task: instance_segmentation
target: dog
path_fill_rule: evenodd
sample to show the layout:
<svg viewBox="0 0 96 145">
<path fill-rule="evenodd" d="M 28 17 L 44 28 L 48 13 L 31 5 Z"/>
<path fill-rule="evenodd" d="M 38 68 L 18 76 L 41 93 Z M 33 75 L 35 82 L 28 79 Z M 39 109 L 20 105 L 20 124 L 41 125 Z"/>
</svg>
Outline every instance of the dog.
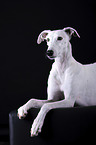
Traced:
<svg viewBox="0 0 96 145">
<path fill-rule="evenodd" d="M 46 54 L 49 59 L 54 60 L 54 63 L 52 64 L 52 68 L 49 75 L 47 92 L 48 96 L 47 100 L 44 100 L 32 99 L 18 109 L 18 115 L 19 119 L 26 116 L 27 112 L 29 109 L 34 107 L 41 108 L 36 118 L 33 122 L 33 124 L 31 130 L 31 136 L 37 136 L 41 131 L 44 121 L 46 115 L 51 109 L 69 107 L 74 107 L 75 102 L 76 103 L 80 105 L 87 106 L 92 105 L 96 105 L 96 63 L 92 64 L 84 65 L 78 62 L 73 58 L 72 53 L 72 47 L 70 41 L 72 36 L 76 36 L 80 38 L 80 36 L 76 30 L 71 27 L 67 27 L 61 30 L 55 30 L 53 31 L 49 30 L 45 30 L 39 34 L 37 41 L 38 45 L 39 44 L 46 39 L 48 47 Z"/>
</svg>

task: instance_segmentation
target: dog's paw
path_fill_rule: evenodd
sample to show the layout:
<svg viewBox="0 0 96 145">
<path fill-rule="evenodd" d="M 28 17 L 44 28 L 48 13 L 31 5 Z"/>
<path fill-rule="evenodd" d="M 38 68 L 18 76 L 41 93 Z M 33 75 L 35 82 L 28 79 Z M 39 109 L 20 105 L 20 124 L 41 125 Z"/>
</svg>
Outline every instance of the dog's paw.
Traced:
<svg viewBox="0 0 96 145">
<path fill-rule="evenodd" d="M 17 117 L 18 115 L 19 119 L 25 118 L 28 112 L 27 111 L 25 108 L 25 106 L 21 106 L 18 110 Z"/>
<path fill-rule="evenodd" d="M 42 122 L 41 118 L 37 117 L 34 121 L 31 129 L 31 137 L 39 135 L 37 134 L 41 132 L 41 129 L 43 125 L 43 120 Z"/>
</svg>

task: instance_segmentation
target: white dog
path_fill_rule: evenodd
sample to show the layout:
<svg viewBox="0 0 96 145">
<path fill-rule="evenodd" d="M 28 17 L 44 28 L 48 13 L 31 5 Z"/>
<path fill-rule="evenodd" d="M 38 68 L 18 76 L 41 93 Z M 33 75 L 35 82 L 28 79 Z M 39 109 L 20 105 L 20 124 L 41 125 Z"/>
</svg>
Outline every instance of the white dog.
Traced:
<svg viewBox="0 0 96 145">
<path fill-rule="evenodd" d="M 19 119 L 26 116 L 28 110 L 33 107 L 41 107 L 41 109 L 33 123 L 31 130 L 31 136 L 36 136 L 40 132 L 46 115 L 48 111 L 55 108 L 68 107 L 73 107 L 75 102 L 81 105 L 87 106 L 90 105 L 96 105 L 96 63 L 87 65 L 83 65 L 79 63 L 72 57 L 72 53 L 70 41 L 72 35 L 80 37 L 76 30 L 70 27 L 68 27 L 61 30 L 56 30 L 54 31 L 46 30 L 40 33 L 37 42 L 39 45 L 42 41 L 46 40 L 48 46 L 47 55 L 49 59 L 54 59 L 54 62 L 51 69 L 48 81 L 48 99 L 46 100 L 42 100 L 32 99 L 30 100 L 24 105 L 18 109 L 18 113 Z"/>
</svg>

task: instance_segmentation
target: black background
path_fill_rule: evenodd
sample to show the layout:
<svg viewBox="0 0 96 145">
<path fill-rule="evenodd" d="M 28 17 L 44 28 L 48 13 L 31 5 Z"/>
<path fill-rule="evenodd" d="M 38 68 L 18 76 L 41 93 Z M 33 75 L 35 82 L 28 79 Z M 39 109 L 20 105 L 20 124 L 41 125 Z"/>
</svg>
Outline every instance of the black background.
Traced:
<svg viewBox="0 0 96 145">
<path fill-rule="evenodd" d="M 37 38 L 40 32 L 44 30 L 49 30 L 62 29 L 68 26 L 75 28 L 81 37 L 82 38 L 72 38 L 71 42 L 72 46 L 73 55 L 76 60 L 84 64 L 92 63 L 96 61 L 96 49 L 95 45 L 96 41 L 96 17 L 95 12 L 96 6 L 94 0 L 88 0 L 82 1 L 74 0 L 70 1 L 64 0 L 60 0 L 56 1 L 52 0 L 41 1 L 37 0 L 25 1 L 10 1 L 6 1 L 0 2 L 0 124 L 8 124 L 8 115 L 10 111 L 19 107 L 25 103 L 31 98 L 37 98 L 46 99 L 47 95 L 46 91 L 48 75 L 51 68 L 52 61 L 48 60 L 45 55 L 47 47 L 45 42 L 39 45 L 37 43 Z"/>
</svg>

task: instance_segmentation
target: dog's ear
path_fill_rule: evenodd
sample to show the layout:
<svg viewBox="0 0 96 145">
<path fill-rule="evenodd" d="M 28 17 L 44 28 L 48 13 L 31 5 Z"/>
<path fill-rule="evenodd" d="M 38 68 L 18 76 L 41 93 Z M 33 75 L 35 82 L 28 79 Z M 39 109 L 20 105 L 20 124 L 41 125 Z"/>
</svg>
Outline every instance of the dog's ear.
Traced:
<svg viewBox="0 0 96 145">
<path fill-rule="evenodd" d="M 41 32 L 38 37 L 37 42 L 39 45 L 43 40 L 44 42 L 44 40 L 50 31 L 51 30 L 45 30 Z"/>
<path fill-rule="evenodd" d="M 63 29 L 68 35 L 71 40 L 72 35 L 76 37 L 79 37 L 80 39 L 80 36 L 76 30 L 70 27 L 67 27 Z"/>
</svg>

